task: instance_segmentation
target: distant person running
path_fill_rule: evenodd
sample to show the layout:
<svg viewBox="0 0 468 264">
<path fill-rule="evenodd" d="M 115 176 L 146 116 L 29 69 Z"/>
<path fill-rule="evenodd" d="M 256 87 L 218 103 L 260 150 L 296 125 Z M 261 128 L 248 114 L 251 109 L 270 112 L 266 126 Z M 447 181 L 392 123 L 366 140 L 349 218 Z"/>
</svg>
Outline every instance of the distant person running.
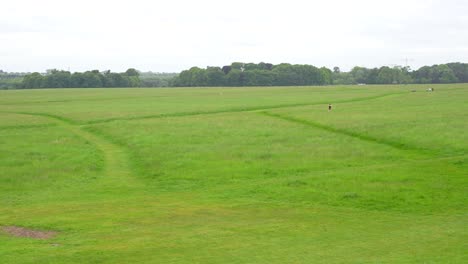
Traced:
<svg viewBox="0 0 468 264">
<path fill-rule="evenodd" d="M 330 103 L 328 106 L 328 111 L 330 112 L 332 109 L 332 105 Z"/>
</svg>

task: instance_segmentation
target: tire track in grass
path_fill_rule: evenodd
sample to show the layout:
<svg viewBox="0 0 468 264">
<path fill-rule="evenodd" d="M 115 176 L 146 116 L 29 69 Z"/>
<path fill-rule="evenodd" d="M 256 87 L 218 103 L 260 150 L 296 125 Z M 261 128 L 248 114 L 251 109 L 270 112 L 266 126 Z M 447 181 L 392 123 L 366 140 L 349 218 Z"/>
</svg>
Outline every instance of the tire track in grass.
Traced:
<svg viewBox="0 0 468 264">
<path fill-rule="evenodd" d="M 22 129 L 39 128 L 43 128 L 56 126 L 56 124 L 33 124 L 29 125 L 20 125 L 4 126 L 0 126 L 0 132 L 1 130 L 18 129 Z"/>
<path fill-rule="evenodd" d="M 65 123 L 69 125 L 79 125 L 79 123 L 71 119 L 67 118 L 57 115 L 45 113 L 41 113 L 23 112 L 5 111 L 1 111 L 1 113 L 17 114 L 24 115 L 36 116 L 45 117 L 51 119 L 55 121 L 60 121 Z"/>
<path fill-rule="evenodd" d="M 426 149 L 421 148 L 421 147 L 409 144 L 371 136 L 344 129 L 337 128 L 312 121 L 306 120 L 301 119 L 289 116 L 278 114 L 265 111 L 261 111 L 256 113 L 290 122 L 292 122 L 306 126 L 315 128 L 327 131 L 333 133 L 347 136 L 361 140 L 377 144 L 384 145 L 400 150 L 411 151 L 417 152 L 421 154 L 426 154 L 430 155 L 431 153 Z"/>
<path fill-rule="evenodd" d="M 98 124 L 111 122 L 116 121 L 126 121 L 148 119 L 158 118 L 173 117 L 195 116 L 200 115 L 218 114 L 225 113 L 235 113 L 242 112 L 261 111 L 282 108 L 309 106 L 327 104 L 330 102 L 328 101 L 319 101 L 321 102 L 307 103 L 281 104 L 277 105 L 263 106 L 241 107 L 235 108 L 230 108 L 221 110 L 203 111 L 182 112 L 176 113 L 158 114 L 142 116 L 118 117 L 112 118 L 93 120 L 82 123 L 84 124 Z M 347 99 L 334 101 L 334 103 L 347 103 L 363 101 L 372 100 L 390 96 L 394 96 L 398 95 L 407 94 L 407 92 L 400 92 L 396 93 L 390 93 L 373 96 L 363 97 L 359 98 Z"/>
<path fill-rule="evenodd" d="M 397 167 L 412 165 L 417 164 L 422 164 L 432 162 L 437 162 L 455 160 L 459 160 L 463 158 L 468 158 L 468 154 L 461 154 L 457 155 L 442 157 L 425 157 L 414 159 L 410 159 L 398 160 L 397 164 L 396 162 L 381 163 L 369 165 L 363 165 L 347 167 L 331 168 L 317 170 L 313 170 L 313 173 L 320 174 L 324 174 L 333 173 L 341 171 L 345 171 L 351 169 L 356 170 L 360 170 L 367 169 L 365 170 L 380 169 L 385 168 L 389 169 Z M 310 177 L 310 175 L 296 175 L 288 177 L 291 179 L 296 180 L 301 179 L 305 179 Z M 273 178 L 269 179 L 264 180 L 265 183 L 278 181 L 278 178 Z"/>
<path fill-rule="evenodd" d="M 265 110 L 290 107 L 314 105 L 324 104 L 324 102 L 316 102 L 314 103 L 286 104 L 270 106 L 247 107 L 235 109 L 229 109 L 213 111 L 199 112 L 191 112 L 164 114 L 135 117 L 113 118 L 102 120 L 98 120 L 82 123 L 57 115 L 43 113 L 21 112 L 5 112 L 18 114 L 44 117 L 50 119 L 56 124 L 66 129 L 93 144 L 104 154 L 105 168 L 104 166 L 105 179 L 108 183 L 112 183 L 112 186 L 127 187 L 137 184 L 136 178 L 132 176 L 132 172 L 129 165 L 127 154 L 123 148 L 117 144 L 107 139 L 98 133 L 93 132 L 90 129 L 86 130 L 79 126 L 84 125 L 104 123 L 120 120 L 137 120 L 151 118 L 157 118 L 201 115 L 210 114 L 244 112 L 257 112 L 272 116 L 276 115 L 262 111 Z M 401 95 L 405 93 L 391 93 L 374 96 L 350 99 L 338 101 L 341 103 L 371 100 L 389 96 Z M 341 134 L 346 134 L 366 140 L 376 142 L 380 141 L 369 137 L 360 136 L 351 132 L 341 132 Z M 316 124 L 314 125 L 335 132 L 339 132 L 332 128 L 327 128 Z M 296 122 L 303 123 L 302 121 L 294 120 Z"/>
<path fill-rule="evenodd" d="M 18 114 L 44 117 L 48 118 L 60 127 L 61 127 L 80 137 L 94 145 L 104 154 L 104 168 L 103 172 L 106 177 L 101 178 L 105 184 L 106 188 L 109 187 L 114 188 L 117 190 L 126 189 L 137 186 L 138 183 L 135 177 L 132 177 L 132 172 L 129 165 L 127 155 L 124 149 L 104 138 L 81 128 L 80 126 L 73 122 L 61 117 L 53 115 L 38 113 L 31 113 L 19 112 L 15 114 Z"/>
<path fill-rule="evenodd" d="M 242 107 L 223 109 L 219 110 L 197 111 L 184 112 L 168 113 L 147 115 L 139 116 L 117 117 L 93 120 L 81 122 L 61 116 L 52 114 L 44 113 L 17 112 L 9 111 L 0 111 L 4 113 L 9 113 L 30 115 L 41 116 L 60 120 L 69 124 L 78 125 L 89 125 L 107 123 L 117 121 L 127 121 L 149 119 L 172 117 L 179 117 L 203 115 L 245 112 L 262 111 L 274 109 L 294 107 L 308 106 L 328 104 L 330 100 L 310 103 L 296 103 L 260 106 Z M 392 96 L 407 94 L 407 92 L 397 92 L 395 93 L 389 93 L 371 96 L 347 99 L 332 101 L 335 103 L 348 103 L 371 100 Z"/>
<path fill-rule="evenodd" d="M 2 103 L 2 105 L 12 106 L 19 105 L 41 104 L 54 103 L 59 103 L 80 102 L 88 102 L 105 101 L 126 100 L 139 99 L 143 99 L 155 97 L 166 97 L 168 96 L 163 96 L 157 95 L 159 96 L 151 96 L 125 97 L 105 98 L 97 98 L 79 99 L 75 99 L 75 100 L 71 99 L 57 100 L 37 101 L 14 102 L 12 103 L 8 102 L 6 103 Z"/>
</svg>

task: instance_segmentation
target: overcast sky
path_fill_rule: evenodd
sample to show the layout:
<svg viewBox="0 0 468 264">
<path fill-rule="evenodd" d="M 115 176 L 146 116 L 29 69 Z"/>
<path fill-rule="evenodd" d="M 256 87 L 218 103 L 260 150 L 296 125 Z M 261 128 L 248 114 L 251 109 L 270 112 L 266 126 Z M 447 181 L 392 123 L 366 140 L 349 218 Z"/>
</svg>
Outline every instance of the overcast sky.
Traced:
<svg viewBox="0 0 468 264">
<path fill-rule="evenodd" d="M 410 66 L 415 69 L 421 66 L 457 61 L 468 62 L 468 1 L 464 0 L 393 0 L 383 1 L 369 0 L 339 1 L 285 0 L 279 1 L 233 0 L 229 1 L 215 0 L 177 0 L 159 1 L 134 0 L 130 1 L 80 0 L 0 0 L 0 69 L 7 71 L 41 71 L 52 68 L 79 71 L 94 69 L 120 71 L 133 67 L 143 71 L 176 72 L 194 66 L 222 66 L 235 61 L 307 64 L 330 67 L 339 66 L 346 71 L 356 65 L 370 67 L 389 65 L 404 65 L 406 57 Z"/>
</svg>

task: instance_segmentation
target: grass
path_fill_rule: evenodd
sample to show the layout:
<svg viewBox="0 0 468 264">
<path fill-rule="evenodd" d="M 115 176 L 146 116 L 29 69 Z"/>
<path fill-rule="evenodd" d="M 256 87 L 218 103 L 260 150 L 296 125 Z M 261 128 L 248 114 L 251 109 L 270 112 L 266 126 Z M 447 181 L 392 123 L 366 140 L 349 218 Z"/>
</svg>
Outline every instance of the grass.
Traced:
<svg viewBox="0 0 468 264">
<path fill-rule="evenodd" d="M 60 232 L 57 237 L 47 240 L 12 237 L 0 232 L 0 258 L 2 263 L 371 263 L 463 263 L 467 261 L 468 140 L 466 136 L 468 84 L 435 86 L 436 93 L 426 93 L 423 86 L 285 87 L 247 88 L 131 89 L 70 89 L 19 91 L 0 91 L 0 228 L 13 225 Z M 327 112 L 326 107 L 329 102 L 335 106 L 333 112 Z"/>
</svg>

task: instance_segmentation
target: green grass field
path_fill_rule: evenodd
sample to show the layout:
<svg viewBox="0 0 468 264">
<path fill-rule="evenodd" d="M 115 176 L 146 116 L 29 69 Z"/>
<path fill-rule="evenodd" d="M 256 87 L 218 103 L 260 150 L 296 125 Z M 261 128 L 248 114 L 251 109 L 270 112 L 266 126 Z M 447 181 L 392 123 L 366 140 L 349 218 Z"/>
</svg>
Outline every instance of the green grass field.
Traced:
<svg viewBox="0 0 468 264">
<path fill-rule="evenodd" d="M 234 88 L 120 89 L 60 89 L 0 91 L 0 263 L 468 263 L 468 84 L 451 85 L 433 85 L 435 92 L 426 92 L 424 85 Z M 38 239 L 12 236 L 1 229 L 9 226 L 59 232 L 51 239 Z M 333 104 L 333 111 L 327 112 L 328 102 Z"/>
</svg>

